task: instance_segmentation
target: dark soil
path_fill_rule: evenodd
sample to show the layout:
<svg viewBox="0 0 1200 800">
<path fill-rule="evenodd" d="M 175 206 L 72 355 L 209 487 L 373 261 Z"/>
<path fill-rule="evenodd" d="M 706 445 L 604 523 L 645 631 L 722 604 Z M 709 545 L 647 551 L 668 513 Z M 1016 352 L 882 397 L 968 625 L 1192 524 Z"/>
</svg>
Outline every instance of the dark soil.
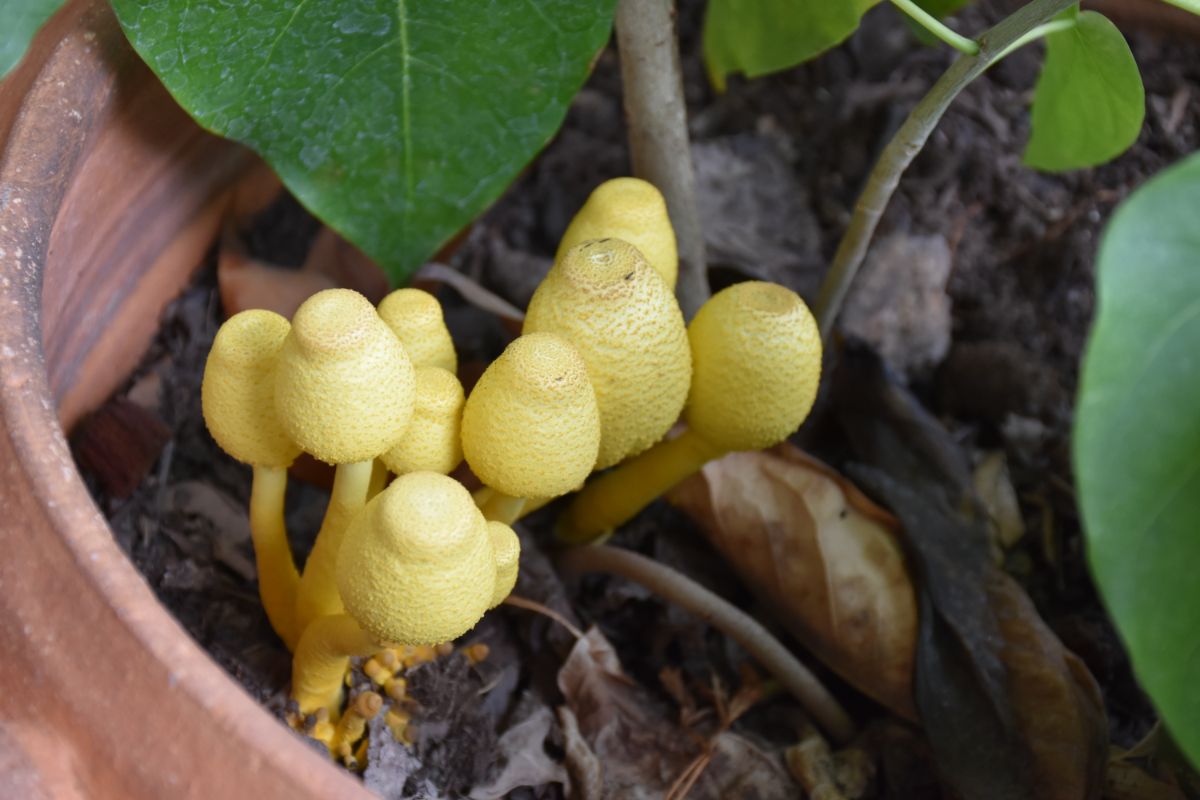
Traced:
<svg viewBox="0 0 1200 800">
<path fill-rule="evenodd" d="M 1146 124 L 1135 148 L 1105 167 L 1058 176 L 1036 174 L 1019 163 L 1028 128 L 1028 104 L 1039 61 L 1036 47 L 1014 55 L 962 94 L 901 184 L 877 236 L 943 237 L 953 261 L 947 290 L 953 309 L 947 349 L 929 366 L 907 376 L 914 392 L 952 433 L 969 459 L 991 449 L 1005 452 L 1028 532 L 1005 559 L 1062 640 L 1082 657 L 1102 687 L 1115 743 L 1131 747 L 1156 719 L 1131 677 L 1127 660 L 1098 602 L 1083 562 L 1068 447 L 1073 395 L 1093 304 L 1092 265 L 1102 224 L 1119 201 L 1156 171 L 1200 146 L 1200 106 L 1189 95 L 1200 82 L 1194 42 L 1176 42 L 1131 30 L 1129 39 L 1144 75 L 1148 107 Z M 696 158 L 710 192 L 725 187 L 729 195 L 709 198 L 715 285 L 748 275 L 780 280 L 811 297 L 875 156 L 917 99 L 951 60 L 947 50 L 919 47 L 889 7 L 872 12 L 853 40 L 807 66 L 754 81 L 733 80 L 727 94 L 716 96 L 704 80 L 699 58 L 699 9 L 686 3 L 680 21 Z M 170 439 L 132 496 L 114 498 L 102 473 L 115 467 L 90 463 L 93 492 L 121 544 L 156 592 L 198 642 L 254 696 L 283 716 L 290 657 L 270 630 L 258 600 L 246 527 L 236 522 L 249 500 L 250 471 L 222 454 L 207 434 L 200 414 L 199 389 L 204 360 L 222 316 L 211 268 L 168 312 L 156 343 L 128 392 L 170 429 Z M 387 797 L 464 794 L 494 777 L 504 732 L 561 702 L 556 676 L 574 641 L 561 626 L 523 610 L 501 607 L 459 644 L 488 643 L 490 657 L 473 665 L 460 652 L 417 667 L 408 676 L 417 729 L 415 751 L 407 751 L 374 722 L 368 783 Z M 571 216 L 598 182 L 628 172 L 615 51 L 608 50 L 570 112 L 564 129 L 499 203 L 478 222 L 452 260 L 459 270 L 522 307 L 544 271 Z M 629 673 L 673 719 L 678 709 L 659 675 L 668 667 L 683 670 L 687 687 L 712 686 L 714 675 L 731 694 L 742 684 L 740 650 L 696 620 L 626 582 L 595 577 L 563 587 L 539 547 L 553 510 L 531 518 L 519 591 L 603 631 Z M 617 543 L 654 555 L 749 608 L 754 604 L 723 561 L 698 540 L 687 517 L 659 503 L 619 534 Z M 299 264 L 318 226 L 286 198 L 243 233 L 252 254 L 281 264 Z M 927 755 L 911 728 L 892 723 L 880 737 L 892 777 L 876 786 L 877 796 L 937 796 Z M 505 345 L 503 328 L 448 290 L 441 292 L 463 363 L 490 361 Z M 771 753 L 796 741 L 796 706 L 776 696 L 740 720 L 735 728 Z M 294 480 L 289 488 L 288 523 L 298 557 L 306 553 L 324 510 L 324 491 Z M 978 31 L 1002 15 L 1005 4 L 985 1 L 959 17 L 959 30 Z M 820 674 L 862 720 L 887 716 L 823 670 Z M 561 763 L 567 744 L 552 714 L 542 760 Z M 730 158 L 751 170 L 750 189 L 721 184 Z M 562 780 L 513 791 L 511 797 L 562 797 Z M 808 437 L 821 454 L 838 461 L 836 435 L 817 430 Z M 731 225 L 756 232 L 749 245 L 731 245 L 719 238 Z"/>
</svg>

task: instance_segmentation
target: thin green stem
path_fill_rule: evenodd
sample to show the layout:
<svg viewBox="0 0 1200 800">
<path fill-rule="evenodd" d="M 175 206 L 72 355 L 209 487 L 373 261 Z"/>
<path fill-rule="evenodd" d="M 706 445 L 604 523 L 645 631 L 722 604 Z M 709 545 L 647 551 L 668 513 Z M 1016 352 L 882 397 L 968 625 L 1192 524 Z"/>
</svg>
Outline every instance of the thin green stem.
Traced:
<svg viewBox="0 0 1200 800">
<path fill-rule="evenodd" d="M 923 9 L 912 0 L 891 0 L 894 5 L 937 38 L 959 51 L 970 56 L 976 55 L 979 51 L 979 45 L 973 40 L 954 31 L 934 16 Z"/>
<path fill-rule="evenodd" d="M 1068 30 L 1076 26 L 1077 21 L 1073 19 L 1057 19 L 1038 26 L 1023 35 L 998 54 L 993 58 L 993 63 L 998 62 L 1025 45 L 1052 33 Z"/>
<path fill-rule="evenodd" d="M 881 153 L 856 204 L 851 220 L 820 290 L 815 310 L 823 339 L 827 340 L 851 284 L 864 259 L 876 227 L 904 172 L 922 148 L 951 102 L 966 86 L 1011 49 L 1013 45 L 1072 5 L 1075 0 L 1032 0 L 978 38 L 980 50 L 976 56 L 961 56 L 953 63 L 912 111 Z"/>
</svg>

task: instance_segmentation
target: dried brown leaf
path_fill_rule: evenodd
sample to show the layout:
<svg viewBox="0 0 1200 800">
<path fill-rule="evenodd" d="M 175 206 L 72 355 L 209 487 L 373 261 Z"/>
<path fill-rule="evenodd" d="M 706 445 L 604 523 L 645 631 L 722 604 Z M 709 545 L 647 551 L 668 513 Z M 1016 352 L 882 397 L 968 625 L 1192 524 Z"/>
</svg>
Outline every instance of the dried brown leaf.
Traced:
<svg viewBox="0 0 1200 800">
<path fill-rule="evenodd" d="M 609 642 L 594 628 L 578 641 L 560 671 L 557 681 L 567 703 L 559 712 L 566 739 L 568 769 L 572 777 L 572 790 L 582 797 L 630 800 L 662 798 L 686 771 L 697 769 L 697 756 L 705 756 L 703 771 L 686 796 L 692 800 L 743 797 L 784 800 L 796 796 L 796 787 L 784 771 L 780 759 L 734 733 L 721 732 L 711 740 L 711 752 L 706 755 L 702 743 L 671 720 L 671 713 L 656 698 L 625 675 Z"/>
<path fill-rule="evenodd" d="M 247 309 L 265 309 L 274 311 L 290 319 L 303 301 L 316 292 L 336 286 L 332 279 L 320 273 L 277 267 L 249 257 L 241 250 L 239 245 L 226 241 L 220 248 L 217 271 L 221 301 L 227 317 Z"/>
<path fill-rule="evenodd" d="M 785 627 L 822 660 L 865 693 L 907 718 L 916 718 L 911 685 L 917 626 L 916 597 L 905 559 L 896 538 L 895 520 L 834 471 L 787 444 L 766 452 L 734 453 L 711 463 L 672 493 L 672 500 L 700 522 L 714 546 L 730 561 L 745 583 L 772 607 Z"/>
<path fill-rule="evenodd" d="M 568 784 L 567 772 L 563 765 L 551 758 L 546 752 L 544 744 L 555 723 L 554 715 L 548 706 L 538 706 L 529 717 L 505 731 L 498 741 L 498 753 L 504 764 L 500 772 L 491 780 L 470 790 L 467 795 L 474 800 L 500 800 L 515 788 L 528 786 L 535 787 L 550 783 Z"/>
<path fill-rule="evenodd" d="M 388 293 L 390 286 L 387 276 L 379 266 L 358 248 L 346 240 L 330 227 L 323 227 L 315 238 L 301 270 L 305 273 L 325 276 L 337 287 L 352 289 L 364 295 L 373 303 L 377 304 Z"/>
</svg>

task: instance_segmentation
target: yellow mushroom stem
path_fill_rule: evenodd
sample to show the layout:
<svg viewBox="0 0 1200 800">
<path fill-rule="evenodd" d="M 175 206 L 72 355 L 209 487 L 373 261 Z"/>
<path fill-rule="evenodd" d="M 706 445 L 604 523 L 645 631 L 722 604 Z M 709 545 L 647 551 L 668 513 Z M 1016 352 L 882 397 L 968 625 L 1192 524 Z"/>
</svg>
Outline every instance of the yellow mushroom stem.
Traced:
<svg viewBox="0 0 1200 800">
<path fill-rule="evenodd" d="M 495 521 L 510 525 L 521 516 L 527 502 L 525 498 L 512 497 L 498 491 L 489 489 L 486 497 L 478 507 L 488 521 Z"/>
<path fill-rule="evenodd" d="M 337 466 L 331 495 L 322 524 L 300 579 L 296 605 L 297 629 L 303 633 L 309 624 L 321 617 L 343 613 L 344 608 L 337 587 L 335 575 L 337 557 L 348 525 L 355 514 L 362 509 L 366 502 L 374 467 L 374 460 L 341 464 Z"/>
<path fill-rule="evenodd" d="M 292 697 L 297 701 L 301 714 L 309 714 L 325 708 L 335 719 L 341 704 L 344 681 L 351 657 L 369 657 L 380 650 L 380 644 L 374 641 L 353 618 L 344 613 L 317 619 L 308 625 L 300 639 L 293 660 Z"/>
<path fill-rule="evenodd" d="M 569 573 L 601 572 L 621 576 L 637 583 L 697 616 L 735 641 L 788 691 L 795 697 L 821 727 L 838 743 L 845 743 L 855 735 L 854 723 L 846 711 L 812 673 L 759 622 L 724 599 L 681 574 L 637 553 L 613 547 L 596 545 L 566 549 L 556 559 L 557 566 Z"/>
<path fill-rule="evenodd" d="M 287 467 L 254 466 L 249 513 L 251 534 L 257 568 L 260 598 L 270 623 L 290 651 L 294 650 L 300 634 L 296 624 L 296 598 L 300 578 L 288 540 L 284 518 L 284 505 L 287 480 Z"/>
<path fill-rule="evenodd" d="M 726 451 L 710 443 L 690 429 L 685 429 L 680 435 L 660 442 L 650 449 L 591 481 L 573 499 L 558 523 L 558 538 L 572 544 L 582 544 L 594 541 L 629 520 L 658 497 L 703 467 L 706 462 L 724 455 Z"/>
<path fill-rule="evenodd" d="M 390 474 L 390 471 L 380 458 L 374 460 L 366 499 L 368 501 L 381 492 L 387 485 Z"/>
</svg>

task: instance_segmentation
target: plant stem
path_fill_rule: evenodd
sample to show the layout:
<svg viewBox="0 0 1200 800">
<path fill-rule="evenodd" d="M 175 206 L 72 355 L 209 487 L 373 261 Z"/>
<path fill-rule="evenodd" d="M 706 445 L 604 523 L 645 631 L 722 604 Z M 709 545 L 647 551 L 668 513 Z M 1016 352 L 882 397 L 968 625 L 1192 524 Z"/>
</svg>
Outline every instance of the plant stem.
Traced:
<svg viewBox="0 0 1200 800">
<path fill-rule="evenodd" d="M 961 56 L 952 64 L 912 111 L 881 153 L 856 204 L 852 217 L 821 288 L 815 309 L 823 340 L 827 340 L 851 284 L 866 255 L 872 236 L 902 174 L 922 148 L 938 122 L 955 97 L 973 80 L 1010 51 L 1013 45 L 1070 6 L 1074 0 L 1032 0 L 978 38 L 979 52 L 976 56 Z"/>
<path fill-rule="evenodd" d="M 736 641 L 791 693 L 835 740 L 844 743 L 854 736 L 854 724 L 845 710 L 808 669 L 755 619 L 687 577 L 640 554 L 609 546 L 591 545 L 569 548 L 555 558 L 560 569 L 573 573 L 600 572 L 618 575 L 634 581 L 695 615 Z"/>
<path fill-rule="evenodd" d="M 618 0 L 615 21 L 620 58 L 628 136 L 635 175 L 655 185 L 664 195 L 676 237 L 680 260 L 676 293 L 685 319 L 690 319 L 710 294 L 706 269 L 705 244 L 695 194 L 695 180 L 690 148 L 672 0 Z"/>
<path fill-rule="evenodd" d="M 997 62 L 1029 43 L 1052 33 L 1068 30 L 1076 26 L 1078 21 L 1071 19 L 1057 19 L 1038 26 L 1027 32 L 1009 45 L 993 59 L 993 63 Z"/>
<path fill-rule="evenodd" d="M 961 35 L 954 31 L 934 16 L 923 9 L 912 0 L 892 0 L 893 4 L 933 35 L 952 47 L 967 55 L 976 55 L 979 51 L 979 45 L 973 40 Z"/>
</svg>

